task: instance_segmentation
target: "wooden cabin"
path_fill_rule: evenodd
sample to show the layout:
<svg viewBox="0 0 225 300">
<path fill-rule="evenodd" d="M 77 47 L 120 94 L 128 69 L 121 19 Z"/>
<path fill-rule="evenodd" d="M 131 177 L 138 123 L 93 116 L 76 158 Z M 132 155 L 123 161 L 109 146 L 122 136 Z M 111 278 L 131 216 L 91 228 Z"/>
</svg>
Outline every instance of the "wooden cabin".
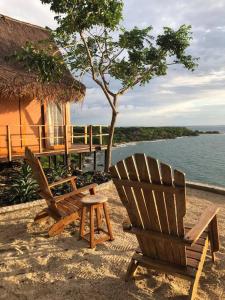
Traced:
<svg viewBox="0 0 225 300">
<path fill-rule="evenodd" d="M 28 146 L 39 155 L 51 155 L 64 153 L 68 154 L 72 152 L 91 152 L 107 148 L 102 145 L 102 127 L 99 125 L 99 143 L 93 146 L 93 135 L 92 126 L 83 126 L 83 135 L 79 129 L 79 136 L 75 136 L 75 126 L 70 123 L 70 106 L 71 102 L 79 102 L 85 97 L 85 86 L 79 82 L 75 81 L 68 69 L 58 83 L 42 83 L 38 80 L 38 76 L 34 72 L 30 72 L 19 62 L 10 58 L 13 54 L 18 53 L 23 46 L 28 42 L 32 42 L 38 44 L 39 41 L 48 40 L 50 35 L 50 30 L 44 28 L 10 18 L 6 16 L 0 15 L 0 160 L 12 160 L 23 156 L 25 147 Z M 76 138 L 80 141 L 83 137 L 83 142 L 76 143 Z M 53 46 L 57 49 L 56 45 Z"/>
</svg>

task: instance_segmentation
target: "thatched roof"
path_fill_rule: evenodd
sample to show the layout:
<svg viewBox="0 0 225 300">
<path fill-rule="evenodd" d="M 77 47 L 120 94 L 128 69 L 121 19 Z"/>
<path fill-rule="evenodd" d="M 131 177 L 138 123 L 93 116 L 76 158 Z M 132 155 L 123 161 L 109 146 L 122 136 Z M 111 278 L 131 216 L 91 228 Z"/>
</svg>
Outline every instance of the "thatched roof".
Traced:
<svg viewBox="0 0 225 300">
<path fill-rule="evenodd" d="M 6 16 L 0 15 L 0 97 L 6 99 L 22 99 L 27 98 L 32 99 L 36 97 L 41 100 L 47 99 L 57 101 L 77 101 L 83 99 L 85 92 L 85 86 L 79 82 L 74 80 L 69 70 L 66 71 L 62 79 L 57 83 L 42 83 L 38 80 L 38 76 L 33 71 L 32 73 L 25 69 L 19 62 L 7 59 L 7 57 L 16 53 L 28 42 L 37 42 L 43 40 L 47 40 L 50 36 L 50 31 L 47 29 L 10 18 Z"/>
</svg>

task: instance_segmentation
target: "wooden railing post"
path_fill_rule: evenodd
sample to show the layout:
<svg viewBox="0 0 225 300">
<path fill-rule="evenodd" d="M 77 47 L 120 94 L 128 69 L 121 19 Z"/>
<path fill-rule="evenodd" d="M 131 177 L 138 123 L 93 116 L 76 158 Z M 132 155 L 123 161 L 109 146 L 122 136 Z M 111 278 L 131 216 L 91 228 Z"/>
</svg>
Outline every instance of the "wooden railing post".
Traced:
<svg viewBox="0 0 225 300">
<path fill-rule="evenodd" d="M 89 144 L 90 152 L 92 152 L 93 142 L 93 130 L 92 125 L 89 125 Z"/>
<path fill-rule="evenodd" d="M 7 139 L 8 153 L 8 160 L 11 161 L 12 159 L 12 151 L 11 136 L 10 127 L 11 126 L 7 125 Z"/>
<path fill-rule="evenodd" d="M 42 153 L 42 128 L 39 124 L 38 128 L 38 132 L 39 146 L 39 153 Z"/>
<path fill-rule="evenodd" d="M 102 127 L 100 124 L 99 129 L 99 142 L 101 146 L 103 143 L 102 129 Z"/>
<path fill-rule="evenodd" d="M 84 144 L 87 144 L 88 142 L 88 136 L 87 127 L 85 124 L 84 129 Z"/>
</svg>

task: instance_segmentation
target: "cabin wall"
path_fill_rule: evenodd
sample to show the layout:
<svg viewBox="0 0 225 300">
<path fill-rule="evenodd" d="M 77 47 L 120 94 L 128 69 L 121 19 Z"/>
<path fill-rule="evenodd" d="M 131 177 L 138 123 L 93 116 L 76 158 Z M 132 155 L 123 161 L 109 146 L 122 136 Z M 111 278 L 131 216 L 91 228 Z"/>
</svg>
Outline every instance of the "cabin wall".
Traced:
<svg viewBox="0 0 225 300">
<path fill-rule="evenodd" d="M 7 146 L 7 126 L 8 124 L 11 136 L 12 153 L 19 153 L 24 150 L 24 146 L 28 145 L 35 150 L 37 149 L 38 145 L 38 127 L 33 125 L 41 125 L 41 103 L 35 99 L 31 101 L 25 100 L 20 101 L 16 99 L 9 102 L 7 99 L 0 99 L 0 155 L 8 152 Z"/>
<path fill-rule="evenodd" d="M 19 103 L 18 101 L 7 101 L 7 99 L 0 99 L 0 155 L 3 154 L 7 153 L 7 129 L 6 125 L 9 125 L 11 131 L 15 137 L 21 136 L 20 135 L 20 130 L 19 126 L 15 126 L 15 124 L 20 124 Z M 17 138 L 15 138 L 15 142 L 18 147 L 19 144 Z"/>
<path fill-rule="evenodd" d="M 7 132 L 7 124 L 9 127 L 11 136 L 12 154 L 19 154 L 24 151 L 24 147 L 28 146 L 34 151 L 39 151 L 39 129 L 37 125 L 43 125 L 41 132 L 43 138 L 49 136 L 48 120 L 48 116 L 47 111 L 48 102 L 46 100 L 43 105 L 39 100 L 35 99 L 31 101 L 27 100 L 22 100 L 8 101 L 4 99 L 0 99 L 0 155 L 7 155 L 8 151 Z M 68 103 L 63 106 L 63 125 L 65 124 L 70 125 L 70 104 Z M 48 148 L 49 144 L 48 139 L 42 139 L 42 146 Z M 71 146 L 70 128 L 68 128 L 69 146 Z M 62 134 L 64 134 L 64 129 L 62 126 Z M 57 149 L 57 145 L 53 147 Z M 59 146 L 64 148 L 64 145 Z"/>
</svg>

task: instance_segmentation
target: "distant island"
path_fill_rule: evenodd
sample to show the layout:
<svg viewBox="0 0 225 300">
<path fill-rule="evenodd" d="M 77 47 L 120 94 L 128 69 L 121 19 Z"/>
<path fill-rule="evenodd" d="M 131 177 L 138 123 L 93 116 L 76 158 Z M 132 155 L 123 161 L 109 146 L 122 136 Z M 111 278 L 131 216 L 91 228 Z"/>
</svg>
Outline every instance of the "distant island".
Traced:
<svg viewBox="0 0 225 300">
<path fill-rule="evenodd" d="M 218 131 L 213 130 L 215 131 L 202 131 L 196 130 L 195 133 L 196 131 L 198 135 L 201 134 L 220 134 L 220 132 Z"/>
<path fill-rule="evenodd" d="M 221 132 L 217 131 L 206 131 L 192 130 L 185 127 L 116 127 L 115 129 L 114 142 L 115 146 L 117 144 L 124 143 L 140 141 L 148 141 L 162 139 L 173 139 L 178 137 L 191 136 L 198 136 L 201 134 L 218 134 Z"/>
</svg>

